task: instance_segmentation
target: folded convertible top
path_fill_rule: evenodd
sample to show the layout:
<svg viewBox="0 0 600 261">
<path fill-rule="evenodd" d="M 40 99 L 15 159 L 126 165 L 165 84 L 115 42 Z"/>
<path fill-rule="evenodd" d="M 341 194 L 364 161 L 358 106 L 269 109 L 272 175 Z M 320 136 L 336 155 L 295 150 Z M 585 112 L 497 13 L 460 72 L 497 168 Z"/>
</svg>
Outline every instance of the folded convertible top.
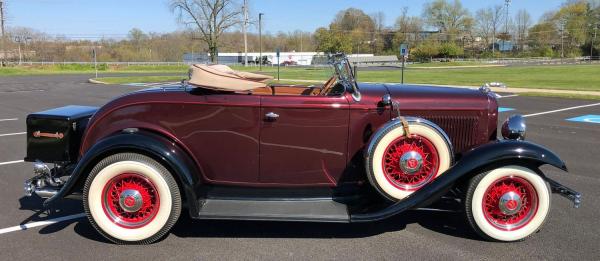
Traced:
<svg viewBox="0 0 600 261">
<path fill-rule="evenodd" d="M 227 91 L 246 91 L 267 86 L 267 82 L 273 79 L 273 77 L 265 75 L 245 72 L 236 71 L 225 65 L 215 65 L 195 64 L 190 67 L 190 78 L 189 83 L 196 86 L 204 88 Z"/>
</svg>

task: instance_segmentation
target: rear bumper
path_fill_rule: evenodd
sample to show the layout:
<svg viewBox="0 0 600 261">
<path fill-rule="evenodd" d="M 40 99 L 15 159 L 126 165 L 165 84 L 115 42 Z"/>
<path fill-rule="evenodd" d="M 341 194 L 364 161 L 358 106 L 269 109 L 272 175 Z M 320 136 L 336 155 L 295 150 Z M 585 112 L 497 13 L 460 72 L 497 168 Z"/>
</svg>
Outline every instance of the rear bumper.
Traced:
<svg viewBox="0 0 600 261">
<path fill-rule="evenodd" d="M 579 208 L 579 207 L 581 203 L 581 193 L 578 192 L 559 183 L 547 177 L 545 179 L 549 184 L 553 193 L 556 193 L 568 199 L 573 202 L 574 206 L 574 208 Z"/>
</svg>

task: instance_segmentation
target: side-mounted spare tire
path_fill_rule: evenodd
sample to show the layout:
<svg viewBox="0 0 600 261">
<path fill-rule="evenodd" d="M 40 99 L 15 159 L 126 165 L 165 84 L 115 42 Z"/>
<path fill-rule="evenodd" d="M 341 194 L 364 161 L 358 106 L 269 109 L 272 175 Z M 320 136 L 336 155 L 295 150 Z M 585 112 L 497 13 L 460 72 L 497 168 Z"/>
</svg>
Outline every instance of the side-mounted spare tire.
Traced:
<svg viewBox="0 0 600 261">
<path fill-rule="evenodd" d="M 452 163 L 452 154 L 451 143 L 445 134 L 437 125 L 424 119 L 407 117 L 404 123 L 409 126 L 404 126 L 401 120 L 396 119 L 384 126 L 373 135 L 367 149 L 366 166 L 367 178 L 380 194 L 393 201 L 401 200 L 426 185 L 448 169 Z"/>
</svg>

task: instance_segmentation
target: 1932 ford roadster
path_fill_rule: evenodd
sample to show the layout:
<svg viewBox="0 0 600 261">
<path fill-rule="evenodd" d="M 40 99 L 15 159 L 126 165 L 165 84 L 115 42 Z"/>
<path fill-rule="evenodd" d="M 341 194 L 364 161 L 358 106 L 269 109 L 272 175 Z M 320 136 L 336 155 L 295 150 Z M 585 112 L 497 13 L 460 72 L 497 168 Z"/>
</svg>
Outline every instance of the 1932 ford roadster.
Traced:
<svg viewBox="0 0 600 261">
<path fill-rule="evenodd" d="M 27 161 L 34 162 L 35 176 L 25 182 L 25 194 L 47 198 L 43 205 L 57 207 L 61 198 L 75 194 L 82 195 L 84 208 L 90 222 L 103 236 L 116 243 L 151 243 L 166 235 L 178 219 L 183 208 L 194 219 L 224 219 L 335 222 L 365 222 L 382 220 L 407 210 L 431 206 L 447 199 L 458 202 L 473 229 L 485 239 L 497 241 L 515 241 L 524 239 L 540 229 L 548 215 L 552 192 L 561 194 L 579 206 L 580 194 L 550 179 L 539 170 L 539 166 L 547 164 L 566 171 L 566 166 L 558 156 L 544 147 L 524 141 L 526 127 L 523 118 L 517 115 L 509 117 L 500 129 L 503 139 L 497 139 L 498 104 L 495 96 L 486 89 L 477 90 L 423 86 L 375 84 L 357 84 L 346 56 L 334 54 L 331 58 L 335 73 L 325 84 L 318 86 L 266 85 L 271 77 L 258 74 L 236 72 L 225 66 L 193 65 L 189 82 L 176 86 L 143 90 L 117 98 L 100 108 L 81 106 L 68 106 L 28 115 L 27 121 Z"/>
</svg>

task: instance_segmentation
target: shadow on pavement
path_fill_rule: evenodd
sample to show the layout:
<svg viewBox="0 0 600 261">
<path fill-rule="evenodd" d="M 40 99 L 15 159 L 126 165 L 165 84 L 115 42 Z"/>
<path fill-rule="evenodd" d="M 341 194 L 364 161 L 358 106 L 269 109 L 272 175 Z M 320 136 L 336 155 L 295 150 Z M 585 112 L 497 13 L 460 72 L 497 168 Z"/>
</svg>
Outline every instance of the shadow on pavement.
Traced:
<svg viewBox="0 0 600 261">
<path fill-rule="evenodd" d="M 171 236 L 186 238 L 190 237 L 205 238 L 215 237 L 246 238 L 356 238 L 369 237 L 388 232 L 402 231 L 410 224 L 418 224 L 429 230 L 455 237 L 480 240 L 467 223 L 462 213 L 456 213 L 425 211 L 409 211 L 384 221 L 368 223 L 352 223 L 348 224 L 340 223 L 287 222 L 259 221 L 196 220 L 190 218 L 184 209 L 180 218 L 171 231 Z M 42 221 L 84 212 L 79 199 L 63 199 L 60 204 L 61 209 L 49 211 L 40 209 L 43 199 L 36 197 L 24 197 L 19 200 L 21 204 L 21 209 L 35 211 L 30 217 L 22 221 L 21 225 L 31 222 Z M 71 224 L 75 224 L 74 231 L 82 237 L 98 242 L 109 243 L 91 225 L 86 218 L 78 218 L 48 225 L 39 230 L 39 234 L 49 234 L 63 230 Z"/>
</svg>

